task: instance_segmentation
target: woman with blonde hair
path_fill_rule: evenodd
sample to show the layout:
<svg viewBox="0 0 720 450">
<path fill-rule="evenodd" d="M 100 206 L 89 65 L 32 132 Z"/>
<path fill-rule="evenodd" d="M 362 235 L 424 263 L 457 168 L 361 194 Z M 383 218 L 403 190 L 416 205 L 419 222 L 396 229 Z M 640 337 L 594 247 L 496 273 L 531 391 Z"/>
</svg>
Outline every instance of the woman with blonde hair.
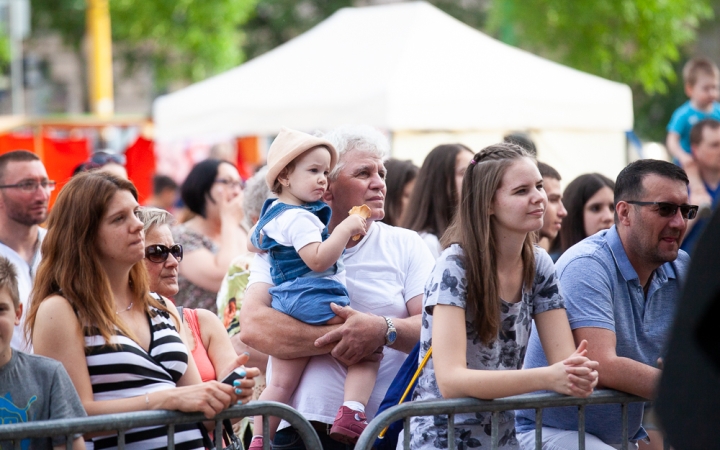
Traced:
<svg viewBox="0 0 720 450">
<path fill-rule="evenodd" d="M 26 327 L 36 353 L 59 360 L 67 370 L 88 415 L 93 415 L 159 409 L 200 412 L 210 419 L 239 399 L 233 387 L 217 382 L 202 383 L 196 367 L 179 332 L 181 328 L 176 308 L 162 297 L 149 293 L 148 275 L 142 260 L 145 254 L 143 224 L 138 218 L 137 192 L 132 183 L 107 173 L 92 172 L 76 175 L 61 191 L 49 217 L 47 234 L 42 246 L 43 259 L 38 270 Z M 128 430 L 125 440 L 142 448 L 157 448 L 167 446 L 167 425 Z M 174 442 L 184 448 L 204 448 L 201 432 L 196 424 L 175 425 Z M 117 435 L 93 437 L 94 449 L 117 447 Z"/>
</svg>

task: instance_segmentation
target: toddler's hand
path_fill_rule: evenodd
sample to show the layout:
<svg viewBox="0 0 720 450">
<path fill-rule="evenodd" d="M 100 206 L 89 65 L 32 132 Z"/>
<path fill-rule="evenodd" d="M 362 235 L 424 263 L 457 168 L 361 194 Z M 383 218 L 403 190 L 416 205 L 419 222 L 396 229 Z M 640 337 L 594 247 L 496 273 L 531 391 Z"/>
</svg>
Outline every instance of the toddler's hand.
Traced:
<svg viewBox="0 0 720 450">
<path fill-rule="evenodd" d="M 359 215 L 349 215 L 340 225 L 342 227 L 350 234 L 350 236 L 360 235 L 364 236 L 366 233 L 366 219 Z"/>
</svg>

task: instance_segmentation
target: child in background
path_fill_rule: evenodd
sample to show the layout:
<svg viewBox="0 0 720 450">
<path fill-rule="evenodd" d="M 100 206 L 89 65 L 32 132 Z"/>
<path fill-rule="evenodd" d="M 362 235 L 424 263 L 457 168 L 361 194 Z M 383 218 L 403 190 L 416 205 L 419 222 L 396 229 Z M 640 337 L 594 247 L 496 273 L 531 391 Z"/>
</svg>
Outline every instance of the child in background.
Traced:
<svg viewBox="0 0 720 450">
<path fill-rule="evenodd" d="M 251 232 L 249 249 L 258 252 L 267 252 L 271 266 L 271 273 L 275 287 L 270 289 L 273 308 L 303 322 L 316 325 L 340 323 L 330 307 L 331 302 L 344 307 L 349 304 L 341 255 L 352 236 L 366 234 L 365 218 L 352 214 L 335 227 L 331 235 L 327 228 L 331 214 L 331 208 L 322 201 L 328 185 L 328 175 L 338 160 L 337 152 L 330 142 L 301 132 L 283 128 L 271 146 L 268 155 L 267 184 L 279 198 L 266 200 L 257 225 Z M 349 367 L 345 384 L 344 403 L 340 408 L 330 431 L 330 437 L 343 443 L 354 443 L 367 425 L 364 410 L 374 386 L 380 362 L 362 362 Z M 260 399 L 288 403 L 298 384 L 309 358 L 285 360 L 272 357 L 272 376 Z M 255 435 L 249 450 L 262 449 L 263 437 Z M 254 426 L 256 433 L 262 429 L 262 416 L 256 416 Z M 279 423 L 278 418 L 271 418 L 270 430 L 273 435 Z"/>
<path fill-rule="evenodd" d="M 720 79 L 720 72 L 715 64 L 709 59 L 702 57 L 692 59 L 686 63 L 683 69 L 683 77 L 686 94 L 690 99 L 677 109 L 673 114 L 667 128 L 668 134 L 666 143 L 668 151 L 674 159 L 687 173 L 690 183 L 691 203 L 700 205 L 699 215 L 703 217 L 710 214 L 712 200 L 707 193 L 691 152 L 690 141 L 690 129 L 699 121 L 708 118 L 720 120 L 720 105 L 718 98 Z"/>
<path fill-rule="evenodd" d="M 67 373 L 62 364 L 49 358 L 28 354 L 12 349 L 10 345 L 15 326 L 19 323 L 23 307 L 19 300 L 17 274 L 13 265 L 5 257 L 0 257 L 0 424 L 20 423 L 33 421 L 81 417 L 86 415 L 77 393 Z M 22 440 L 21 449 L 65 449 L 65 435 L 51 438 L 38 438 Z M 72 450 L 86 449 L 82 436 L 77 435 L 73 441 Z M 9 441 L 0 441 L 0 448 L 15 448 Z"/>
</svg>

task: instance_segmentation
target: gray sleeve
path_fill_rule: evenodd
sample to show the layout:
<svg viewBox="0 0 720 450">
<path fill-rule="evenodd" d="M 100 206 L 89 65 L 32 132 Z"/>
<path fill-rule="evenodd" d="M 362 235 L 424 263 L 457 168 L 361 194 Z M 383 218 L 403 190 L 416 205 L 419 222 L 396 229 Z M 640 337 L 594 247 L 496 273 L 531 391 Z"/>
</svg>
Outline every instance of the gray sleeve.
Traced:
<svg viewBox="0 0 720 450">
<path fill-rule="evenodd" d="M 50 408 L 48 419 L 52 420 L 57 419 L 84 417 L 87 415 L 80 400 L 77 392 L 68 374 L 62 364 L 58 363 L 53 374 L 50 390 L 49 406 Z M 57 436 L 52 438 L 53 446 L 64 445 L 66 441 L 65 436 Z M 75 438 L 82 436 L 78 434 L 73 437 Z"/>
<path fill-rule="evenodd" d="M 466 299 L 467 281 L 465 275 L 465 269 L 463 264 L 461 255 L 455 252 L 454 249 L 446 249 L 438 260 L 430 278 L 426 286 L 424 305 L 425 311 L 429 314 L 433 314 L 434 306 L 438 304 L 445 305 L 455 306 L 466 309 Z"/>
<path fill-rule="evenodd" d="M 555 309 L 560 309 L 565 308 L 565 303 L 562 296 L 558 279 L 552 259 L 544 250 L 536 249 L 535 255 L 536 261 L 536 271 L 532 289 L 532 313 L 533 315 Z"/>
</svg>

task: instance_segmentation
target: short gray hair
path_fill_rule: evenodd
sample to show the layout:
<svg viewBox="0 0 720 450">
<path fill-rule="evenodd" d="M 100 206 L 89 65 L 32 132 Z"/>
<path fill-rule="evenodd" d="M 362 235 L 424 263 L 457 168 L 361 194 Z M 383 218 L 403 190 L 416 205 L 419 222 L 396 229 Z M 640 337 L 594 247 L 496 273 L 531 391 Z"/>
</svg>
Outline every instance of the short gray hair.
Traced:
<svg viewBox="0 0 720 450">
<path fill-rule="evenodd" d="M 324 138 L 333 144 L 339 155 L 338 163 L 331 172 L 329 176 L 329 180 L 336 180 L 345 162 L 344 155 L 356 151 L 369 153 L 381 161 L 389 154 L 390 148 L 390 144 L 386 136 L 376 129 L 366 125 L 345 125 L 330 131 L 322 136 Z"/>
<path fill-rule="evenodd" d="M 269 198 L 273 198 L 278 197 L 270 191 L 265 180 L 265 177 L 268 171 L 268 167 L 264 166 L 251 177 L 247 181 L 243 192 L 244 196 L 243 200 L 244 220 L 248 230 L 254 226 L 253 217 L 259 218 L 264 202 Z"/>
<path fill-rule="evenodd" d="M 176 221 L 173 215 L 167 211 L 156 207 L 141 207 L 138 211 L 138 217 L 144 224 L 143 230 L 145 234 L 154 226 L 173 225 Z"/>
</svg>

